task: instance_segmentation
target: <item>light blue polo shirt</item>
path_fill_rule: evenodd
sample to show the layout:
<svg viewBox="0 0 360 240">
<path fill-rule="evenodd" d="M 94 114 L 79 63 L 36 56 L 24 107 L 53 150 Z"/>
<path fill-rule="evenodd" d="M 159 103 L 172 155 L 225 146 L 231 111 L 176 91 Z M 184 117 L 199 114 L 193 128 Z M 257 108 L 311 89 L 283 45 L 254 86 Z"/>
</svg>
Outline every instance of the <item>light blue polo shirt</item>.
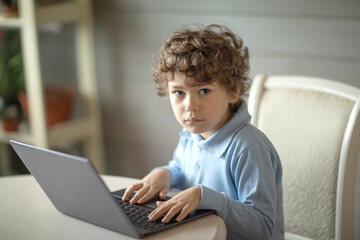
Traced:
<svg viewBox="0 0 360 240">
<path fill-rule="evenodd" d="M 275 149 L 267 137 L 259 130 L 249 123 L 251 118 L 248 112 L 246 103 L 243 102 L 236 113 L 225 125 L 209 138 L 205 140 L 198 134 L 193 134 L 185 129 L 180 133 L 180 139 L 172 159 L 167 166 L 162 166 L 172 173 L 171 187 L 186 189 L 193 186 L 201 185 L 202 193 L 199 209 L 214 209 L 225 221 L 228 239 L 284 239 L 283 203 L 282 198 L 282 169 L 279 157 Z"/>
</svg>

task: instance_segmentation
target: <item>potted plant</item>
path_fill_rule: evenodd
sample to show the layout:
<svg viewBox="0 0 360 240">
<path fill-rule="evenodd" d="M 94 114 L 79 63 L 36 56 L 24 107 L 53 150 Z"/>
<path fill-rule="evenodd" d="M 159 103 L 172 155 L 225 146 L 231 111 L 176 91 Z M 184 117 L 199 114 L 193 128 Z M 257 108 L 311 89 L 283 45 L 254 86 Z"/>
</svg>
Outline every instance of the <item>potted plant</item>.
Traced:
<svg viewBox="0 0 360 240">
<path fill-rule="evenodd" d="M 25 90 L 25 86 L 23 68 L 21 53 L 21 49 L 20 36 L 18 32 L 9 30 L 0 31 L 0 117 L 4 131 L 16 131 L 17 126 L 20 122 L 21 116 L 24 115 L 26 121 L 29 119 L 29 109 L 27 97 Z M 76 95 L 76 89 L 71 85 L 53 85 L 44 87 L 44 91 L 46 114 L 46 119 L 48 127 L 68 120 L 71 116 Z M 12 125 L 12 128 L 6 127 Z"/>
<path fill-rule="evenodd" d="M 68 120 L 71 117 L 75 101 L 76 95 L 76 90 L 74 86 L 67 84 L 54 84 L 45 86 L 44 91 L 44 97 L 46 114 L 46 118 L 47 126 L 50 127 Z M 25 118 L 27 121 L 29 118 L 29 111 L 31 111 L 28 104 L 27 95 L 24 91 L 20 91 L 18 95 L 18 99 L 21 105 L 22 110 Z"/>
<path fill-rule="evenodd" d="M 17 0 L 1 0 L 1 9 L 2 15 L 6 16 L 7 17 L 17 17 L 18 15 L 18 7 Z"/>
<path fill-rule="evenodd" d="M 3 123 L 4 130 L 10 130 L 5 127 L 9 122 L 12 125 L 18 125 L 20 121 L 21 111 L 20 105 L 17 96 L 24 88 L 24 79 L 22 61 L 21 54 L 20 37 L 19 32 L 10 30 L 2 30 L 0 33 L 0 43 L 1 41 L 0 50 L 0 117 Z M 17 126 L 11 129 L 16 130 Z"/>
<path fill-rule="evenodd" d="M 17 131 L 20 121 L 19 112 L 19 108 L 15 105 L 6 106 L 3 100 L 3 99 L 0 98 L 0 110 L 2 126 L 4 131 L 9 132 L 13 131 Z"/>
</svg>

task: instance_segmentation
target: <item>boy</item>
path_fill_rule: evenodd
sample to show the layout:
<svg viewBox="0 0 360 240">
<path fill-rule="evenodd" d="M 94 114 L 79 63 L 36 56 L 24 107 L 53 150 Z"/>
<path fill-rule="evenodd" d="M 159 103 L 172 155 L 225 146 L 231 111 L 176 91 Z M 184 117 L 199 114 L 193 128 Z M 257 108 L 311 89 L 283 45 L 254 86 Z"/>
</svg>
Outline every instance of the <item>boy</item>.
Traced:
<svg viewBox="0 0 360 240">
<path fill-rule="evenodd" d="M 141 182 L 128 187 L 123 197 L 124 201 L 129 199 L 132 204 L 142 204 L 157 194 L 163 200 L 171 186 L 184 190 L 168 201 L 158 201 L 158 207 L 149 216 L 150 221 L 154 221 L 164 215 L 162 221 L 166 223 L 177 214 L 176 221 L 180 221 L 195 209 L 213 209 L 223 218 L 227 228 L 227 239 L 284 239 L 282 195 L 282 169 L 279 157 L 273 146 L 263 133 L 251 125 L 246 103 L 242 98 L 250 85 L 248 76 L 249 66 L 248 48 L 244 47 L 241 39 L 224 26 L 210 25 L 197 29 L 188 28 L 172 34 L 162 47 L 161 54 L 153 71 L 153 77 L 160 96 L 169 96 L 172 108 L 177 120 L 183 127 L 178 145 L 174 153 L 174 157 L 167 166 L 157 168 L 143 178 Z M 138 192 L 130 199 L 130 195 L 135 191 Z"/>
</svg>

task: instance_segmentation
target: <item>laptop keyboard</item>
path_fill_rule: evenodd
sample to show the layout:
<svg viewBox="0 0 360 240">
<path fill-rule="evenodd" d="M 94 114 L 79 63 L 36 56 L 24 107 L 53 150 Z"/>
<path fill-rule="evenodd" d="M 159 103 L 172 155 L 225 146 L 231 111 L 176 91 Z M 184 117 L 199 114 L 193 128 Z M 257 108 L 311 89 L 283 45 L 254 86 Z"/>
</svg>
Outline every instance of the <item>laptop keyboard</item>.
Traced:
<svg viewBox="0 0 360 240">
<path fill-rule="evenodd" d="M 152 222 L 148 219 L 148 215 L 153 211 L 140 206 L 131 204 L 129 201 L 124 201 L 123 202 L 121 198 L 116 198 L 117 201 L 134 226 L 142 228 L 148 230 L 154 230 L 161 227 L 165 225 L 164 223 L 163 223 L 159 220 Z"/>
</svg>

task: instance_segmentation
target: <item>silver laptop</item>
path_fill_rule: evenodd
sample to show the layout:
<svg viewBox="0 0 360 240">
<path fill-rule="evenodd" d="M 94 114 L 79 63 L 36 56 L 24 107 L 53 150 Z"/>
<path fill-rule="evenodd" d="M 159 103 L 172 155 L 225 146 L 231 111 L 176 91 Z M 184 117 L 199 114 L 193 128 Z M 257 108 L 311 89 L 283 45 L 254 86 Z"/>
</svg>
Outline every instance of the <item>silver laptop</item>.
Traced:
<svg viewBox="0 0 360 240">
<path fill-rule="evenodd" d="M 144 237 L 207 215 L 215 212 L 212 210 L 195 210 L 186 218 L 180 222 L 172 221 L 164 225 L 161 221 L 151 222 L 147 219 L 147 215 L 156 207 L 155 201 L 160 200 L 155 198 L 142 205 L 132 205 L 128 201 L 124 202 L 121 199 L 124 189 L 111 193 L 91 163 L 88 159 L 41 148 L 10 140 L 10 144 L 29 170 L 55 207 L 58 211 L 70 216 L 132 237 L 139 238 Z M 143 212 L 144 216 L 140 216 L 139 212 Z"/>
</svg>

